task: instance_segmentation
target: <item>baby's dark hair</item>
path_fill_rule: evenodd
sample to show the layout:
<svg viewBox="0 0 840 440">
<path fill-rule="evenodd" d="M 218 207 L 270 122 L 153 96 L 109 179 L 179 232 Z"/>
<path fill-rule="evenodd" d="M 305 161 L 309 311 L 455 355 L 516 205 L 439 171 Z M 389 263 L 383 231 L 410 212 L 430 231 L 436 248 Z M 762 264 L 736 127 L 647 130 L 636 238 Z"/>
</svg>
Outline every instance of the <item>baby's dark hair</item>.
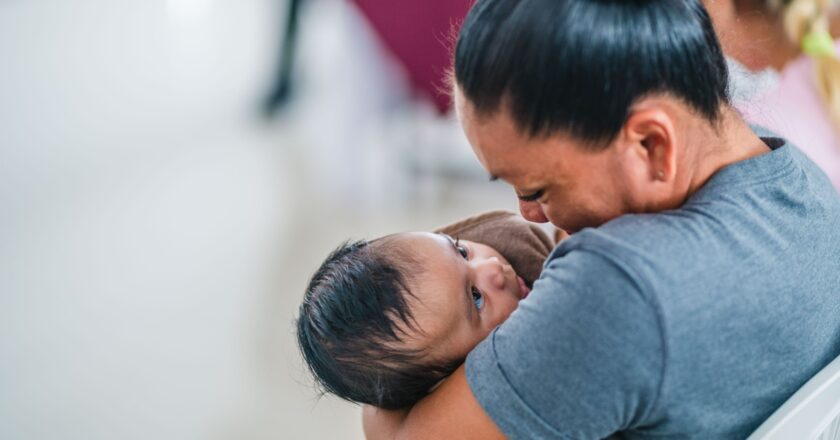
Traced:
<svg viewBox="0 0 840 440">
<path fill-rule="evenodd" d="M 449 375 L 462 363 L 464 359 L 436 360 L 424 348 L 414 349 L 405 345 L 407 330 L 419 331 L 408 304 L 409 297 L 414 297 L 409 288 L 412 273 L 421 269 L 408 251 L 395 244 L 389 236 L 372 241 L 345 242 L 330 254 L 313 276 L 306 291 L 296 324 L 299 347 L 305 361 L 323 391 L 353 402 L 369 404 L 388 409 L 398 409 L 410 407 L 426 395 L 441 380 Z"/>
</svg>

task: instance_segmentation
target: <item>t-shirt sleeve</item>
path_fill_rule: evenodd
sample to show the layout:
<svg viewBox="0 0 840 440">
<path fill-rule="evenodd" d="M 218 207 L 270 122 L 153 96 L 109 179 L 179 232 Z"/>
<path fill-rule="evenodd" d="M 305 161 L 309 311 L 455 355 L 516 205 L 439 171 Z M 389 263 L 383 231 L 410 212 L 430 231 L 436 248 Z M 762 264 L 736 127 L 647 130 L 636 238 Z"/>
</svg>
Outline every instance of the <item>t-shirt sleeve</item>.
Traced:
<svg viewBox="0 0 840 440">
<path fill-rule="evenodd" d="M 612 261 L 602 253 L 584 250 L 572 250 L 562 256 L 559 248 L 545 267 L 530 296 L 521 302 L 518 309 L 468 356 L 466 364 L 468 383 L 483 408 L 509 438 L 540 438 L 602 439 L 616 432 L 642 426 L 654 411 L 663 377 L 665 350 L 656 303 L 644 294 L 645 289 L 626 267 Z"/>
</svg>

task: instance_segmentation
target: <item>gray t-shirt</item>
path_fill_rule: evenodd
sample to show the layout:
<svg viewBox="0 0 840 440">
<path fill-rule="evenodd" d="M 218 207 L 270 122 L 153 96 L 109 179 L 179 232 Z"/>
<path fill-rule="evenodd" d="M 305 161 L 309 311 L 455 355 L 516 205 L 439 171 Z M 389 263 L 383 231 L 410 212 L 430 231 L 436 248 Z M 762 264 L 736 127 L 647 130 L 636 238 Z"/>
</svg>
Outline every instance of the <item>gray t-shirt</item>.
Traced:
<svg viewBox="0 0 840 440">
<path fill-rule="evenodd" d="M 483 408 L 509 437 L 528 439 L 596 439 L 610 437 L 636 439 L 744 439 L 815 373 L 840 354 L 840 199 L 823 173 L 799 151 L 778 138 L 762 138 L 774 151 L 721 169 L 679 209 L 655 214 L 625 215 L 598 228 L 583 230 L 561 243 L 550 256 L 531 294 L 516 311 L 467 357 L 467 381 Z"/>
</svg>

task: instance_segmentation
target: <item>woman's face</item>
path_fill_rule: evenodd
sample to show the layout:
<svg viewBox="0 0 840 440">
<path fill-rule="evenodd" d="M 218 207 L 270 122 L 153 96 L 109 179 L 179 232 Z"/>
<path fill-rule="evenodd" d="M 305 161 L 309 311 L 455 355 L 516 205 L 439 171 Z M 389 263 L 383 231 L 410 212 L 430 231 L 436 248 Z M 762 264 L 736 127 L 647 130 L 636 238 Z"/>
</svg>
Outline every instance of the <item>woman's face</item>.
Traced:
<svg viewBox="0 0 840 440">
<path fill-rule="evenodd" d="M 597 151 L 591 151 L 573 139 L 558 134 L 543 138 L 533 138 L 520 131 L 507 111 L 500 111 L 492 115 L 478 115 L 456 87 L 456 106 L 461 124 L 478 159 L 493 179 L 498 178 L 512 185 L 520 201 L 520 210 L 524 218 L 534 222 L 550 222 L 567 232 L 575 232 L 586 227 L 595 227 L 626 213 L 638 211 L 643 193 L 638 185 L 645 170 L 633 167 L 634 161 L 622 156 L 624 152 L 611 146 Z"/>
<path fill-rule="evenodd" d="M 408 344 L 416 344 L 416 348 L 429 348 L 432 356 L 447 360 L 462 358 L 515 310 L 519 301 L 529 294 L 529 289 L 501 254 L 491 247 L 478 243 L 454 239 L 444 234 L 422 233 L 399 234 L 400 245 L 410 249 L 418 265 L 415 274 L 408 279 L 409 288 L 416 298 L 409 298 L 409 306 L 421 332 L 414 333 Z"/>
</svg>

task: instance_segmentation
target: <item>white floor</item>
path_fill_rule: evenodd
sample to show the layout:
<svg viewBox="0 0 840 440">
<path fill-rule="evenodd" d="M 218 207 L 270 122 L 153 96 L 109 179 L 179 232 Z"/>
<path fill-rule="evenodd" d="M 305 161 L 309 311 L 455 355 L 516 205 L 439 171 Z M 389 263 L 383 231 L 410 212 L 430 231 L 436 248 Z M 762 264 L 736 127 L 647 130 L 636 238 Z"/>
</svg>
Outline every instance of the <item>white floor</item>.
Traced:
<svg viewBox="0 0 840 440">
<path fill-rule="evenodd" d="M 514 208 L 514 199 L 504 186 L 470 178 L 481 174 L 450 122 L 431 129 L 405 128 L 405 121 L 370 117 L 393 101 L 386 93 L 351 94 L 322 67 L 338 53 L 341 32 L 354 25 L 340 7 L 323 0 L 306 15 L 331 20 L 309 29 L 302 44 L 309 49 L 302 66 L 303 92 L 289 112 L 270 124 L 259 119 L 256 108 L 273 72 L 282 4 L 269 0 L 0 0 L 0 391 L 0 439 L 174 439 L 361 439 L 357 407 L 328 398 L 318 400 L 296 350 L 292 323 L 308 277 L 331 248 L 343 240 L 409 229 L 426 229 L 482 209 Z M 468 178 L 459 181 L 405 175 L 405 158 L 420 155 L 434 163 L 456 163 Z M 449 136 L 456 148 L 404 154 L 414 144 Z M 337 62 L 353 64 L 371 54 L 349 54 Z M 353 78 L 362 82 L 374 73 L 361 70 Z"/>
</svg>

